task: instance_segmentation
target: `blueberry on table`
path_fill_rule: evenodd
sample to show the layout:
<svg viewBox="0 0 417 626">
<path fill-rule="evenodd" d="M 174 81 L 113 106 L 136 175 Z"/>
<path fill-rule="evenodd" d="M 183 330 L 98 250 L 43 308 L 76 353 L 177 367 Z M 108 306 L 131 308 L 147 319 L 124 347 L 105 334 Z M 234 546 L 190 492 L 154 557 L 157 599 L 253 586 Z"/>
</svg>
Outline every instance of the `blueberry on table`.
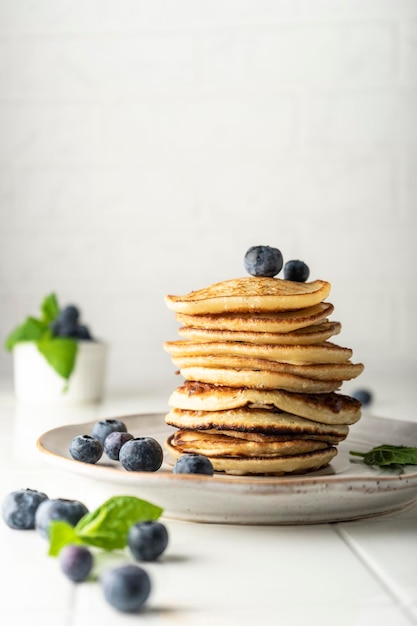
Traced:
<svg viewBox="0 0 417 626">
<path fill-rule="evenodd" d="M 130 550 L 134 558 L 138 561 L 155 561 L 165 550 L 168 544 L 168 533 L 166 527 L 161 522 L 151 521 L 137 522 L 129 529 L 127 541 Z"/>
<path fill-rule="evenodd" d="M 72 458 L 77 461 L 93 464 L 97 463 L 102 456 L 103 452 L 103 444 L 97 439 L 89 435 L 78 435 L 71 440 L 69 447 L 69 451 Z"/>
<path fill-rule="evenodd" d="M 372 403 L 373 399 L 373 396 L 371 391 L 367 389 L 363 388 L 361 388 L 356 390 L 351 394 L 353 398 L 359 401 L 362 405 L 363 406 L 368 406 Z"/>
<path fill-rule="evenodd" d="M 179 474 L 195 474 L 214 475 L 214 470 L 211 461 L 206 457 L 199 454 L 187 453 L 179 457 L 174 465 L 173 472 Z"/>
<path fill-rule="evenodd" d="M 274 247 L 260 245 L 250 247 L 247 251 L 244 258 L 244 266 L 246 271 L 251 275 L 255 276 L 272 277 L 277 275 L 281 271 L 283 264 L 283 259 L 281 251 Z"/>
<path fill-rule="evenodd" d="M 47 540 L 49 536 L 49 527 L 51 522 L 59 520 L 64 521 L 74 527 L 82 517 L 88 513 L 88 509 L 81 501 L 61 498 L 44 500 L 38 507 L 35 516 L 35 529 Z"/>
<path fill-rule="evenodd" d="M 138 566 L 133 564 L 129 564 L 110 569 L 102 573 L 100 580 L 104 596 L 110 605 L 122 612 L 131 613 L 139 611 L 148 598 L 151 590 L 151 584 L 149 576 L 145 570 Z"/>
<path fill-rule="evenodd" d="M 306 282 L 309 276 L 310 272 L 309 268 L 306 263 L 300 260 L 291 260 L 286 262 L 284 266 L 284 279 L 291 281 L 298 282 Z"/>
<path fill-rule="evenodd" d="M 97 439 L 103 444 L 106 437 L 112 432 L 127 432 L 127 427 L 121 420 L 108 418 L 110 419 L 106 419 L 100 420 L 94 424 L 92 431 L 92 436 Z"/>
<path fill-rule="evenodd" d="M 6 524 L 11 528 L 19 530 L 27 530 L 35 528 L 35 515 L 38 508 L 41 503 L 49 498 L 45 493 L 32 489 L 21 489 L 11 492 L 4 497 L 2 504 L 2 516 Z"/>
<path fill-rule="evenodd" d="M 131 433 L 115 431 L 110 433 L 107 436 L 104 441 L 104 451 L 108 457 L 112 460 L 119 460 L 120 452 L 121 447 L 129 440 L 133 439 L 133 435 Z"/>
<path fill-rule="evenodd" d="M 129 471 L 143 471 L 152 472 L 156 471 L 161 467 L 163 460 L 163 451 L 161 445 L 154 439 L 150 437 L 137 437 L 128 441 L 121 447 L 120 452 L 119 459 L 123 467 Z"/>
<path fill-rule="evenodd" d="M 59 556 L 60 567 L 63 572 L 68 578 L 74 582 L 83 582 L 88 578 L 93 566 L 93 557 L 91 552 L 86 546 L 74 545 L 70 544 L 61 549 Z"/>
</svg>

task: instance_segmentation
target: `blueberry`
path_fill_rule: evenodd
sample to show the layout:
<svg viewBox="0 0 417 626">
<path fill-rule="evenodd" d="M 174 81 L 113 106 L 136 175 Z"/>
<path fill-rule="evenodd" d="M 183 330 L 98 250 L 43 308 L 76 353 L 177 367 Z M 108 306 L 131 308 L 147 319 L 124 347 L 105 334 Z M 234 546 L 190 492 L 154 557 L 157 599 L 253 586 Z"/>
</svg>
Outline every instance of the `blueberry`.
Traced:
<svg viewBox="0 0 417 626">
<path fill-rule="evenodd" d="M 77 324 L 80 314 L 78 307 L 72 305 L 68 305 L 60 311 L 59 318 L 63 323 L 69 322 L 67 323 Z"/>
<path fill-rule="evenodd" d="M 291 260 L 286 262 L 284 266 L 284 279 L 297 282 L 304 282 L 308 279 L 310 272 L 308 267 L 305 262 L 298 260 Z"/>
<path fill-rule="evenodd" d="M 103 453 L 103 444 L 97 439 L 89 435 L 78 435 L 72 439 L 69 448 L 70 455 L 74 459 L 86 463 L 95 464 L 101 457 Z"/>
<path fill-rule="evenodd" d="M 59 556 L 60 567 L 63 572 L 68 578 L 74 582 L 82 582 L 87 579 L 92 569 L 93 563 L 93 557 L 91 551 L 84 546 L 70 544 L 61 549 Z"/>
<path fill-rule="evenodd" d="M 7 494 L 2 503 L 2 516 L 6 524 L 13 529 L 26 530 L 35 528 L 35 515 L 38 508 L 41 503 L 49 498 L 42 492 L 31 489 L 20 489 Z"/>
<path fill-rule="evenodd" d="M 202 455 L 190 453 L 186 453 L 178 458 L 173 469 L 173 472 L 179 474 L 200 474 L 213 475 L 214 471 L 211 461 L 206 457 Z"/>
<path fill-rule="evenodd" d="M 119 566 L 108 570 L 102 573 L 100 580 L 104 596 L 110 605 L 122 612 L 130 613 L 137 612 L 143 605 L 149 596 L 151 589 L 151 584 L 149 576 L 145 570 L 138 566 L 133 564 Z"/>
<path fill-rule="evenodd" d="M 57 336 L 61 336 L 61 323 L 59 319 L 55 319 L 50 325 L 50 329 L 52 330 L 53 335 Z"/>
<path fill-rule="evenodd" d="M 35 528 L 43 537 L 47 539 L 49 535 L 49 526 L 52 521 L 60 520 L 64 521 L 73 526 L 75 526 L 82 517 L 88 513 L 87 508 L 81 501 L 59 498 L 44 500 L 38 507 L 35 516 Z"/>
<path fill-rule="evenodd" d="M 126 470 L 133 471 L 144 471 L 153 472 L 158 470 L 162 464 L 163 458 L 163 451 L 161 445 L 154 439 L 150 437 L 138 437 L 128 441 L 121 447 L 120 452 L 119 459 L 122 465 Z"/>
<path fill-rule="evenodd" d="M 69 321 L 59 321 L 58 329 L 57 330 L 57 334 L 59 337 L 63 337 L 76 338 L 77 328 L 77 324 L 73 322 Z"/>
<path fill-rule="evenodd" d="M 121 420 L 117 419 L 104 419 L 95 423 L 92 430 L 92 436 L 97 439 L 103 444 L 106 437 L 112 432 L 127 432 L 126 426 Z"/>
<path fill-rule="evenodd" d="M 283 264 L 283 259 L 281 251 L 272 247 L 259 245 L 257 246 L 250 247 L 247 251 L 244 258 L 244 266 L 246 270 L 250 275 L 257 276 L 272 277 L 276 275 L 281 271 Z"/>
<path fill-rule="evenodd" d="M 119 460 L 119 456 L 121 447 L 129 440 L 133 439 L 133 435 L 129 433 L 114 431 L 107 436 L 104 441 L 104 451 L 109 458 L 113 460 Z"/>
<path fill-rule="evenodd" d="M 361 388 L 356 390 L 351 394 L 353 398 L 361 402 L 362 406 L 368 406 L 372 403 L 373 399 L 373 396 L 371 391 L 367 389 L 363 388 Z"/>
<path fill-rule="evenodd" d="M 134 558 L 138 561 L 155 561 L 164 551 L 168 544 L 168 533 L 166 528 L 162 523 L 154 521 L 137 522 L 129 529 L 127 541 L 130 550 Z"/>
<path fill-rule="evenodd" d="M 76 328 L 75 333 L 76 338 L 84 340 L 92 340 L 92 337 L 89 329 L 86 325 L 78 324 Z"/>
</svg>

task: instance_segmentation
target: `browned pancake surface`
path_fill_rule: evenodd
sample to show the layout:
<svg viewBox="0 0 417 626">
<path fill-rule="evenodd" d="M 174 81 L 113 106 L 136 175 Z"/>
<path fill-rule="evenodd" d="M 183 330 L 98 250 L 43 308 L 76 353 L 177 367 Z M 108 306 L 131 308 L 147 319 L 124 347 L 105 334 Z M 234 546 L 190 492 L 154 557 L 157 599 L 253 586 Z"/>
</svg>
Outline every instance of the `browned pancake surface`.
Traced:
<svg viewBox="0 0 417 626">
<path fill-rule="evenodd" d="M 276 311 L 262 314 L 254 312 L 246 313 L 228 313 L 191 315 L 180 313 L 176 313 L 176 319 L 185 326 L 203 329 L 254 332 L 286 333 L 318 323 L 326 319 L 333 312 L 334 306 L 330 303 L 326 302 L 322 302 L 317 305 L 298 310 L 282 311 Z"/>
<path fill-rule="evenodd" d="M 191 292 L 185 296 L 167 295 L 165 301 L 168 307 L 176 312 L 190 314 L 199 314 L 233 312 L 264 312 L 301 309 L 313 306 L 325 300 L 331 289 L 330 283 L 322 280 L 318 280 L 307 283 L 298 283 L 277 278 L 259 277 L 244 277 L 216 283 L 208 287 Z"/>
</svg>

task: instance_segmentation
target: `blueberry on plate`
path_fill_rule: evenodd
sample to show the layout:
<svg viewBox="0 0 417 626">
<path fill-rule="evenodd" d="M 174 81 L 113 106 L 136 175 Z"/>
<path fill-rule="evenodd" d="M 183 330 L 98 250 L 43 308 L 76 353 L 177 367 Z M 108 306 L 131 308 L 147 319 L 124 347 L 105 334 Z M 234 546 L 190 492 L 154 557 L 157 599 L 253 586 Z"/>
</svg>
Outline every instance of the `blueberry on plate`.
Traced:
<svg viewBox="0 0 417 626">
<path fill-rule="evenodd" d="M 368 406 L 372 403 L 373 399 L 373 396 L 371 391 L 367 389 L 363 388 L 361 388 L 356 390 L 351 394 L 353 398 L 359 401 L 364 407 Z"/>
<path fill-rule="evenodd" d="M 119 419 L 110 419 L 106 419 L 100 420 L 94 424 L 92 431 L 92 436 L 97 439 L 103 444 L 106 437 L 112 432 L 127 432 L 127 428 L 125 424 Z"/>
<path fill-rule="evenodd" d="M 35 529 L 35 515 L 38 508 L 41 503 L 49 498 L 45 493 L 32 489 L 26 489 L 21 489 L 11 492 L 4 497 L 2 504 L 2 516 L 6 524 L 11 528 L 19 530 Z"/>
<path fill-rule="evenodd" d="M 97 439 L 89 435 L 78 435 L 71 440 L 69 447 L 69 451 L 72 458 L 77 461 L 93 464 L 97 463 L 102 456 L 103 452 L 103 444 Z"/>
<path fill-rule="evenodd" d="M 168 533 L 166 527 L 161 522 L 153 521 L 145 521 L 134 524 L 129 530 L 127 540 L 128 546 L 134 558 L 138 561 L 155 561 L 165 550 L 168 544 Z"/>
<path fill-rule="evenodd" d="M 119 460 L 120 452 L 121 447 L 129 440 L 133 439 L 133 435 L 131 433 L 115 431 L 110 433 L 107 436 L 104 441 L 104 451 L 108 457 L 112 460 Z"/>
<path fill-rule="evenodd" d="M 149 576 L 146 571 L 139 566 L 134 564 L 128 564 L 115 567 L 103 572 L 100 577 L 100 581 L 103 593 L 105 598 L 109 604 L 121 612 L 132 613 L 139 611 L 148 598 L 151 590 L 151 584 Z"/>
<path fill-rule="evenodd" d="M 163 460 L 163 451 L 161 445 L 154 439 L 150 437 L 137 437 L 128 441 L 121 447 L 120 452 L 119 459 L 123 467 L 129 471 L 143 471 L 152 472 L 156 471 L 161 467 Z"/>
<path fill-rule="evenodd" d="M 88 578 L 93 566 L 93 557 L 91 551 L 85 546 L 69 544 L 62 548 L 59 554 L 59 561 L 61 569 L 68 578 L 74 582 L 83 582 Z"/>
<path fill-rule="evenodd" d="M 61 498 L 44 500 L 38 507 L 35 516 L 35 529 L 46 539 L 48 539 L 49 533 L 49 527 L 51 522 L 59 520 L 64 521 L 74 527 L 82 517 L 88 513 L 88 509 L 81 501 Z"/>
<path fill-rule="evenodd" d="M 214 469 L 210 459 L 200 454 L 186 453 L 179 457 L 174 465 L 173 472 L 179 474 L 195 474 L 214 475 Z"/>
<path fill-rule="evenodd" d="M 298 282 L 306 282 L 309 276 L 310 272 L 309 268 L 306 263 L 300 260 L 290 260 L 285 263 L 284 268 L 284 279 L 291 281 Z"/>
<path fill-rule="evenodd" d="M 248 249 L 244 257 L 244 265 L 245 269 L 250 275 L 255 276 L 272 277 L 277 275 L 281 271 L 283 264 L 283 259 L 281 251 L 276 248 L 262 245 L 253 246 Z"/>
</svg>

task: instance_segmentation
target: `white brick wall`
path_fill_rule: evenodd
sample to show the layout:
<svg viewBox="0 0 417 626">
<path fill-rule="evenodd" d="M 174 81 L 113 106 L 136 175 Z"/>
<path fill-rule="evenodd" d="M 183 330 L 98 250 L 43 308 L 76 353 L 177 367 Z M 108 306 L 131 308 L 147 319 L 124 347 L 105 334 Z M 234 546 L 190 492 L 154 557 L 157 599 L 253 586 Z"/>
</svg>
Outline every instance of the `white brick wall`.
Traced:
<svg viewBox="0 0 417 626">
<path fill-rule="evenodd" d="M 334 317 L 344 324 L 339 343 L 354 347 L 355 359 L 367 365 L 362 384 L 372 384 L 379 374 L 417 374 L 415 327 L 417 263 L 417 0 L 78 0 L 0 0 L 0 334 L 2 338 L 28 313 L 35 313 L 43 295 L 55 289 L 62 303 L 76 302 L 95 333 L 110 342 L 109 386 L 138 389 L 161 386 L 169 392 L 177 383 L 169 358 L 162 350 L 163 340 L 176 338 L 176 323 L 162 300 L 166 293 L 180 293 L 244 273 L 242 259 L 248 246 L 261 243 L 280 247 L 286 259 L 301 258 L 310 264 L 312 277 L 331 280 Z M 4 351 L 0 353 L 0 375 L 12 375 L 11 357 Z"/>
</svg>

